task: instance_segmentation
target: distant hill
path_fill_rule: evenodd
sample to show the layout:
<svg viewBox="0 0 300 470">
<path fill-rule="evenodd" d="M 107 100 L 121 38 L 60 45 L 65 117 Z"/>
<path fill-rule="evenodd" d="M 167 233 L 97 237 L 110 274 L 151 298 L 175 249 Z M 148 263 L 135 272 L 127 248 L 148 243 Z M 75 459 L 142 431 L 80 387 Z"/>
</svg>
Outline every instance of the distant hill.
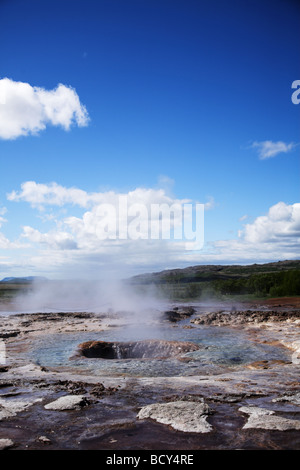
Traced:
<svg viewBox="0 0 300 470">
<path fill-rule="evenodd" d="M 39 276 L 28 276 L 24 277 L 7 277 L 3 278 L 0 282 L 3 283 L 11 283 L 15 284 L 30 283 L 38 281 L 47 281 L 47 278 Z"/>
<path fill-rule="evenodd" d="M 160 272 L 150 273 L 138 275 L 131 278 L 131 282 L 139 284 L 158 283 L 169 282 L 173 280 L 178 282 L 195 282 L 208 281 L 220 279 L 228 279 L 246 277 L 255 274 L 272 273 L 293 270 L 300 270 L 300 260 L 287 260 L 262 264 L 240 265 L 199 265 L 183 268 L 164 270 Z"/>
<path fill-rule="evenodd" d="M 181 269 L 172 269 L 159 272 L 139 275 L 132 277 L 129 282 L 133 285 L 140 289 L 148 285 L 155 285 L 159 292 L 171 299 L 175 300 L 217 298 L 222 300 L 230 296 L 245 298 L 258 298 L 292 296 L 300 296 L 300 260 L 288 260 L 262 264 L 242 265 L 201 265 L 193 266 Z"/>
</svg>

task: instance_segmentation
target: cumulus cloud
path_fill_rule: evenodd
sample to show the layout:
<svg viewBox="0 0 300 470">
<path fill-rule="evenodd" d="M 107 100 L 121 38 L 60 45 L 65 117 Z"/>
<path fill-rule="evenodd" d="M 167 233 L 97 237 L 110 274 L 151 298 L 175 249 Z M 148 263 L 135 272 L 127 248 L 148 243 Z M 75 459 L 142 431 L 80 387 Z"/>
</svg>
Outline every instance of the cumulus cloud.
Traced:
<svg viewBox="0 0 300 470">
<path fill-rule="evenodd" d="M 253 142 L 252 146 L 250 147 L 257 149 L 259 157 L 262 160 L 274 157 L 281 153 L 287 153 L 291 151 L 298 145 L 292 142 L 290 143 L 286 143 L 282 141 L 279 141 L 275 142 L 268 140 L 265 141 L 257 142 L 258 141 Z"/>
<path fill-rule="evenodd" d="M 169 218 L 169 213 L 151 212 L 151 208 L 157 204 L 161 207 L 180 207 L 191 201 L 187 199 L 177 199 L 168 195 L 164 189 L 138 188 L 126 193 L 119 193 L 114 191 L 100 192 L 87 192 L 78 188 L 66 188 L 55 183 L 41 184 L 32 181 L 24 183 L 19 190 L 9 194 L 8 198 L 12 201 L 26 202 L 42 213 L 47 225 L 47 230 L 42 230 L 40 226 L 24 226 L 21 239 L 25 239 L 31 248 L 29 260 L 43 273 L 46 268 L 58 272 L 68 272 L 68 276 L 80 277 L 87 270 L 91 276 L 103 269 L 125 276 L 130 272 L 156 271 L 162 269 L 198 264 L 240 263 L 272 261 L 282 259 L 294 259 L 299 257 L 300 231 L 300 203 L 288 204 L 281 201 L 269 208 L 266 214 L 258 215 L 254 221 L 246 223 L 246 216 L 240 218 L 240 222 L 244 224 L 236 237 L 228 240 L 206 241 L 204 248 L 197 251 L 193 245 L 194 241 L 173 237 L 164 239 L 163 235 L 168 232 L 168 227 L 162 223 Z M 180 225 L 182 212 L 178 214 L 175 210 L 171 218 L 171 234 Z M 158 224 L 157 238 L 151 237 L 151 221 Z M 0 247 L 8 247 L 9 240 L 0 237 Z M 126 228 L 128 236 L 123 236 L 123 221 L 127 222 Z M 128 205 L 128 212 L 124 214 L 122 210 L 123 204 Z M 55 207 L 60 209 L 54 218 Z M 50 212 L 51 218 L 44 217 Z"/>
<path fill-rule="evenodd" d="M 34 135 L 45 129 L 47 125 L 59 126 L 68 131 L 72 125 L 76 124 L 81 127 L 87 125 L 89 118 L 86 108 L 82 105 L 76 91 L 71 87 L 60 84 L 53 90 L 47 90 L 40 87 L 32 86 L 27 83 L 14 81 L 8 78 L 4 78 L 0 80 L 0 139 L 15 139 L 21 136 Z"/>
<path fill-rule="evenodd" d="M 159 259 L 170 266 L 180 252 L 193 250 L 200 239 L 196 236 L 194 215 L 189 213 L 183 223 L 185 205 L 195 207 L 196 203 L 188 199 L 179 199 L 168 194 L 165 189 L 139 188 L 123 193 L 113 191 L 101 192 L 87 192 L 77 188 L 67 188 L 56 183 L 40 184 L 33 181 L 22 183 L 20 191 L 14 191 L 7 195 L 10 201 L 28 203 L 42 214 L 40 218 L 52 227 L 46 231 L 39 226 L 24 226 L 20 239 L 26 239 L 31 247 L 30 261 L 44 270 L 46 266 L 54 265 L 61 270 L 68 266 L 73 266 L 75 275 L 76 270 L 105 266 L 105 270 L 114 268 L 118 273 L 121 267 L 145 269 L 155 265 Z M 55 206 L 59 209 L 54 218 Z M 201 226 L 203 231 L 203 221 L 199 219 Z M 191 229 L 186 231 L 187 224 Z"/>
<path fill-rule="evenodd" d="M 25 226 L 23 229 L 23 237 L 27 238 L 36 243 L 40 243 L 48 246 L 51 248 L 58 250 L 70 250 L 77 249 L 77 245 L 73 238 L 71 234 L 63 231 L 51 232 L 44 234 L 33 228 L 29 226 Z"/>
<path fill-rule="evenodd" d="M 221 240 L 213 243 L 214 253 L 210 255 L 211 260 L 219 258 L 219 260 L 271 260 L 299 258 L 300 232 L 300 203 L 295 203 L 290 205 L 283 202 L 279 202 L 270 208 L 267 214 L 256 218 L 253 223 L 249 223 L 244 225 L 243 229 L 239 231 L 237 239 L 229 240 Z"/>
<path fill-rule="evenodd" d="M 66 188 L 55 183 L 45 184 L 38 184 L 32 181 L 22 184 L 20 192 L 12 192 L 7 196 L 10 201 L 25 201 L 38 210 L 45 210 L 47 206 L 65 206 L 69 204 L 78 206 L 85 210 L 82 216 L 69 215 L 58 221 L 56 229 L 44 234 L 29 226 L 23 227 L 23 236 L 35 243 L 46 244 L 57 249 L 78 249 L 87 250 L 94 253 L 100 251 L 107 250 L 109 245 L 115 248 L 130 244 L 127 239 L 148 239 L 155 231 L 155 240 L 167 236 L 178 227 L 182 229 L 182 218 L 185 204 L 192 202 L 187 199 L 178 199 L 168 196 L 164 189 L 138 188 L 127 193 L 119 193 L 112 191 L 95 193 L 91 193 L 75 188 Z"/>
<path fill-rule="evenodd" d="M 64 219 L 64 226 L 43 234 L 30 227 L 24 228 L 24 235 L 32 242 L 41 243 L 44 248 L 31 257 L 31 261 L 43 270 L 45 266 L 54 268 L 61 272 L 67 272 L 69 276 L 77 277 L 88 272 L 90 276 L 97 276 L 102 270 L 115 276 L 125 277 L 140 272 L 151 272 L 171 268 L 199 264 L 240 264 L 265 262 L 299 258 L 300 230 L 300 203 L 290 204 L 279 202 L 271 207 L 266 215 L 259 216 L 251 223 L 245 224 L 237 238 L 208 242 L 202 251 L 188 251 L 183 241 L 155 240 L 128 240 L 110 239 L 100 240 L 97 234 L 97 220 L 96 210 L 86 211 L 82 217 L 72 217 Z"/>
<path fill-rule="evenodd" d="M 19 242 L 15 242 L 11 241 L 1 232 L 0 233 L 0 249 L 3 250 L 8 250 L 13 249 L 11 250 L 23 248 L 25 245 Z M 6 222 L 6 220 L 2 220 L 1 222 Z"/>
<path fill-rule="evenodd" d="M 45 206 L 51 205 L 58 206 L 62 206 L 66 204 L 70 204 L 77 205 L 81 207 L 87 207 L 89 203 L 95 201 L 97 198 L 97 194 L 89 194 L 81 189 L 73 188 L 66 188 L 54 182 L 49 184 L 40 184 L 33 181 L 29 181 L 21 184 L 21 191 L 19 192 L 13 191 L 7 195 L 8 200 L 13 201 L 26 201 L 33 207 L 43 210 Z"/>
<path fill-rule="evenodd" d="M 192 201 L 188 199 L 183 199 L 179 200 L 174 197 L 167 195 L 165 189 L 141 188 L 137 188 L 127 193 L 119 193 L 114 191 L 98 192 L 87 192 L 75 187 L 67 188 L 54 182 L 47 184 L 42 184 L 32 181 L 28 181 L 21 184 L 21 192 L 13 191 L 7 195 L 7 199 L 11 201 L 23 201 L 27 202 L 33 207 L 44 210 L 46 206 L 61 206 L 69 204 L 76 205 L 83 208 L 93 207 L 97 205 L 108 203 L 113 204 L 119 204 L 119 196 L 127 196 L 129 204 L 138 203 L 147 205 L 157 203 L 187 203 Z"/>
<path fill-rule="evenodd" d="M 283 202 L 279 202 L 271 207 L 266 215 L 255 218 L 257 219 L 251 224 L 246 224 L 242 235 L 245 241 L 255 244 L 268 243 L 273 243 L 284 244 L 292 242 L 300 241 L 300 203 L 296 203 L 292 205 L 288 205 Z"/>
</svg>

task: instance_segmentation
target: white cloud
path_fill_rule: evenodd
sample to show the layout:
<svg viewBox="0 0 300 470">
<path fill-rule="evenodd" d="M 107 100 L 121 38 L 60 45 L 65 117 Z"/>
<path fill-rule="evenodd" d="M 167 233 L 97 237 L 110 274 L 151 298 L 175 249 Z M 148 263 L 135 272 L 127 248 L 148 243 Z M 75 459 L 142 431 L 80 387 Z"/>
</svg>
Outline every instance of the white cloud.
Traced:
<svg viewBox="0 0 300 470">
<path fill-rule="evenodd" d="M 8 195 L 8 199 L 12 201 L 26 201 L 39 210 L 45 210 L 47 206 L 62 206 L 68 204 L 76 205 L 87 210 L 80 217 L 72 215 L 66 216 L 62 219 L 57 221 L 56 229 L 44 234 L 34 228 L 27 226 L 23 228 L 23 236 L 32 242 L 47 245 L 56 249 L 78 249 L 92 253 L 103 252 L 111 248 L 115 251 L 130 245 L 134 234 L 137 238 L 148 239 L 151 228 L 151 222 L 159 222 L 162 216 L 165 221 L 169 216 L 168 208 L 172 213 L 172 218 L 170 222 L 171 232 L 173 227 L 180 226 L 182 219 L 182 208 L 184 204 L 191 201 L 187 199 L 181 200 L 168 196 L 163 189 L 139 188 L 124 194 L 112 191 L 95 193 L 89 193 L 76 188 L 66 188 L 54 183 L 48 185 L 31 182 L 27 182 L 22 185 L 20 193 L 13 192 Z M 152 211 L 155 205 L 166 208 L 166 215 Z M 161 224 L 159 228 L 159 239 L 164 231 L 169 230 Z M 120 233 L 125 225 L 126 234 L 123 239 Z M 54 218 L 52 217 L 43 217 L 49 220 Z M 156 239 L 154 244 L 159 242 Z M 173 217 L 173 208 L 175 213 Z"/>
<path fill-rule="evenodd" d="M 73 123 L 79 126 L 86 126 L 89 120 L 86 108 L 82 105 L 76 92 L 73 88 L 60 84 L 54 90 L 48 90 L 38 87 L 34 87 L 27 83 L 21 82 L 16 82 L 8 78 L 4 78 L 0 80 L 0 94 L 1 98 L 0 107 L 0 138 L 5 139 L 13 139 L 31 134 L 35 135 L 46 128 L 48 124 L 55 126 L 60 126 L 68 131 Z"/>
<path fill-rule="evenodd" d="M 214 252 L 210 255 L 210 259 L 247 261 L 248 260 L 273 260 L 299 258 L 300 234 L 300 203 L 296 203 L 289 205 L 283 202 L 279 202 L 271 207 L 266 215 L 260 216 L 255 219 L 253 223 L 245 224 L 244 228 L 240 230 L 238 239 L 217 241 L 213 244 Z"/>
<path fill-rule="evenodd" d="M 8 250 L 13 249 L 11 250 L 23 248 L 25 245 L 18 242 L 13 242 L 8 239 L 4 234 L 0 232 L 0 249 L 3 250 Z"/>
<path fill-rule="evenodd" d="M 171 239 L 177 226 L 181 228 L 182 218 L 182 211 L 175 212 L 176 208 L 182 208 L 185 203 L 193 203 L 188 199 L 178 199 L 173 196 L 168 195 L 166 189 L 138 188 L 126 193 L 120 193 L 113 191 L 90 193 L 77 188 L 66 188 L 55 183 L 45 184 L 39 184 L 33 181 L 22 183 L 20 191 L 14 191 L 7 195 L 8 199 L 15 202 L 26 202 L 43 213 L 39 218 L 48 224 L 52 222 L 52 228 L 44 231 L 39 227 L 25 225 L 21 237 L 29 242 L 31 247 L 30 262 L 35 263 L 44 270 L 46 266 L 54 265 L 61 268 L 65 266 L 98 266 L 107 265 L 119 270 L 120 265 L 140 267 L 150 265 L 155 266 L 158 261 L 170 262 L 177 257 L 179 252 L 186 251 L 187 242 L 183 237 L 175 240 L 163 239 L 163 235 L 168 234 L 168 221 L 170 225 Z M 158 227 L 158 239 L 151 238 L 152 222 Z M 152 208 L 157 206 L 161 208 L 166 208 L 166 214 L 152 212 Z M 53 206 L 60 207 L 54 219 Z M 174 217 L 168 217 L 168 210 L 175 211 Z M 125 238 L 120 234 L 125 224 Z M 129 211 L 123 211 L 125 202 Z M 193 239 L 187 248 L 192 248 Z M 167 221 L 165 227 L 163 221 Z"/>
<path fill-rule="evenodd" d="M 21 184 L 21 191 L 18 193 L 14 191 L 7 195 L 8 200 L 13 201 L 25 201 L 31 204 L 31 206 L 43 210 L 45 206 L 49 205 L 60 206 L 67 204 L 73 204 L 81 207 L 85 207 L 97 197 L 96 195 L 86 193 L 85 191 L 75 188 L 66 188 L 55 183 L 45 184 L 40 184 L 33 181 L 29 181 Z"/>
<path fill-rule="evenodd" d="M 179 200 L 167 195 L 165 189 L 142 188 L 138 188 L 123 194 L 112 191 L 94 193 L 90 193 L 75 187 L 67 188 L 54 182 L 47 184 L 40 184 L 33 181 L 29 181 L 21 184 L 21 192 L 13 191 L 7 195 L 7 199 L 11 201 L 23 201 L 27 202 L 33 207 L 44 210 L 46 206 L 62 206 L 68 204 L 76 205 L 83 208 L 87 208 L 102 204 L 118 204 L 120 196 L 128 196 L 128 204 L 139 203 L 148 205 L 154 203 L 166 203 L 170 204 L 175 202 L 186 203 L 191 201 L 188 199 Z"/>
<path fill-rule="evenodd" d="M 55 232 L 55 231 L 43 234 L 37 230 L 26 225 L 23 229 L 23 237 L 27 238 L 33 242 L 43 244 L 48 246 L 53 249 L 58 250 L 70 250 L 77 249 L 77 245 L 73 238 L 71 234 L 63 231 L 59 231 Z"/>
<path fill-rule="evenodd" d="M 299 240 L 300 236 L 300 203 L 296 203 L 292 205 L 288 205 L 283 202 L 279 202 L 270 208 L 267 215 L 258 217 L 256 219 L 252 224 L 246 224 L 244 229 L 243 236 L 246 242 L 249 242 L 254 244 L 259 243 L 273 243 L 284 244 L 287 242 Z"/>
<path fill-rule="evenodd" d="M 163 189 L 141 188 L 122 194 L 114 191 L 89 193 L 77 188 L 67 188 L 54 183 L 41 185 L 34 182 L 25 182 L 20 191 L 11 193 L 8 197 L 12 201 L 25 201 L 38 210 L 43 210 L 43 218 L 49 228 L 43 231 L 40 226 L 24 226 L 21 238 L 26 239 L 30 247 L 30 254 L 24 253 L 23 264 L 27 256 L 29 265 L 34 265 L 36 270 L 45 273 L 46 269 L 59 275 L 68 272 L 68 276 L 79 277 L 88 271 L 92 275 L 97 275 L 97 270 L 112 271 L 124 277 L 129 273 L 150 271 L 199 264 L 207 264 L 260 262 L 299 258 L 300 230 L 300 203 L 288 204 L 281 201 L 271 207 L 266 214 L 260 215 L 251 223 L 244 223 L 245 216 L 240 219 L 243 225 L 236 238 L 211 242 L 207 239 L 205 248 L 198 251 L 186 249 L 188 244 L 184 239 L 174 240 L 165 240 L 161 237 L 162 231 L 160 226 L 160 235 L 158 240 L 149 238 L 149 216 L 152 204 L 165 204 L 169 207 L 173 204 L 183 204 L 190 201 L 186 199 L 177 199 L 166 194 Z M 123 220 L 118 211 L 121 198 L 126 198 L 128 205 L 134 208 L 129 221 L 140 236 L 136 239 L 120 237 L 119 227 L 115 230 L 115 213 L 102 211 L 107 206 L 118 214 L 118 223 Z M 0 248 L 13 247 L 7 239 L 0 235 Z M 135 224 L 135 209 L 140 212 L 137 227 Z M 61 207 L 54 219 L 53 206 Z M 178 221 L 176 216 L 172 223 L 175 228 Z M 105 225 L 106 237 L 102 237 L 102 230 Z M 148 210 L 143 214 L 143 207 Z M 47 217 L 49 211 L 51 217 Z"/>
<path fill-rule="evenodd" d="M 279 154 L 282 153 L 287 153 L 291 151 L 298 145 L 292 142 L 290 143 L 286 143 L 282 141 L 273 142 L 273 141 L 268 140 L 266 141 L 262 141 L 260 142 L 254 141 L 251 147 L 257 149 L 258 151 L 259 158 L 263 160 L 266 159 L 274 157 Z"/>
</svg>

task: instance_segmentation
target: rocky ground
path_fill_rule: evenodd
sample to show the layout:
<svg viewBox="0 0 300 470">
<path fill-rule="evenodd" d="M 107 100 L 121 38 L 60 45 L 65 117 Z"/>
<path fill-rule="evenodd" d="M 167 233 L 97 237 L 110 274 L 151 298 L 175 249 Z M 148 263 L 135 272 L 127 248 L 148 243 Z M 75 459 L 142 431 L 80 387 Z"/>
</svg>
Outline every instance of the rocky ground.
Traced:
<svg viewBox="0 0 300 470">
<path fill-rule="evenodd" d="M 222 373 L 179 377 L 131 377 L 124 375 L 117 377 L 102 377 L 70 368 L 47 368 L 29 361 L 27 354 L 34 339 L 47 339 L 47 335 L 81 331 L 96 332 L 113 327 L 119 321 L 117 317 L 88 313 L 16 314 L 8 316 L 0 316 L 0 346 L 5 345 L 6 363 L 0 364 L 0 449 L 52 449 L 161 450 L 230 449 L 300 449 L 300 386 L 299 381 L 300 359 L 300 312 L 297 305 L 275 304 L 250 305 L 226 313 L 220 309 L 199 315 L 196 310 L 175 306 L 165 316 L 171 327 L 191 327 L 198 323 L 214 328 L 224 327 L 234 329 L 243 329 L 253 342 L 271 344 L 289 351 L 289 361 L 271 361 L 266 357 L 257 362 L 224 369 Z M 179 324 L 182 318 L 186 319 L 184 325 Z"/>
</svg>

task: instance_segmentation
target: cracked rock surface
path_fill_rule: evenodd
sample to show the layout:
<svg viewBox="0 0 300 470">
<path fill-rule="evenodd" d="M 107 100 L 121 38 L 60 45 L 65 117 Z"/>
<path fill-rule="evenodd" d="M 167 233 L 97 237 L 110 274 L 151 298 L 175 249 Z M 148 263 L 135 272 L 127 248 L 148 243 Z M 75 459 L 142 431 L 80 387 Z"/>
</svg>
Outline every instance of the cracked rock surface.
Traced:
<svg viewBox="0 0 300 470">
<path fill-rule="evenodd" d="M 206 433 L 211 431 L 212 427 L 206 420 L 206 419 L 210 412 L 208 405 L 203 402 L 176 401 L 167 403 L 159 404 L 158 403 L 149 405 L 142 408 L 138 414 L 138 418 L 141 419 L 150 418 L 160 423 L 170 425 L 173 429 L 185 432 Z"/>
<path fill-rule="evenodd" d="M 57 400 L 56 400 L 46 405 L 45 404 L 45 409 L 50 410 L 60 411 L 69 410 L 80 409 L 81 407 L 86 405 L 87 403 L 85 396 L 81 395 L 69 395 L 58 398 Z"/>
<path fill-rule="evenodd" d="M 279 416 L 275 415 L 275 412 L 270 410 L 253 406 L 246 406 L 238 409 L 243 413 L 250 415 L 247 422 L 242 429 L 247 429 L 251 428 L 284 431 L 293 429 L 300 430 L 300 421 L 298 420 L 289 419 Z"/>
<path fill-rule="evenodd" d="M 24 411 L 34 404 L 37 400 L 33 402 L 27 401 L 11 400 L 4 398 L 0 398 L 0 421 L 4 419 L 12 417 L 23 411 Z"/>
<path fill-rule="evenodd" d="M 4 450 L 8 448 L 13 446 L 14 444 L 14 442 L 10 439 L 0 439 L 0 450 Z"/>
</svg>

